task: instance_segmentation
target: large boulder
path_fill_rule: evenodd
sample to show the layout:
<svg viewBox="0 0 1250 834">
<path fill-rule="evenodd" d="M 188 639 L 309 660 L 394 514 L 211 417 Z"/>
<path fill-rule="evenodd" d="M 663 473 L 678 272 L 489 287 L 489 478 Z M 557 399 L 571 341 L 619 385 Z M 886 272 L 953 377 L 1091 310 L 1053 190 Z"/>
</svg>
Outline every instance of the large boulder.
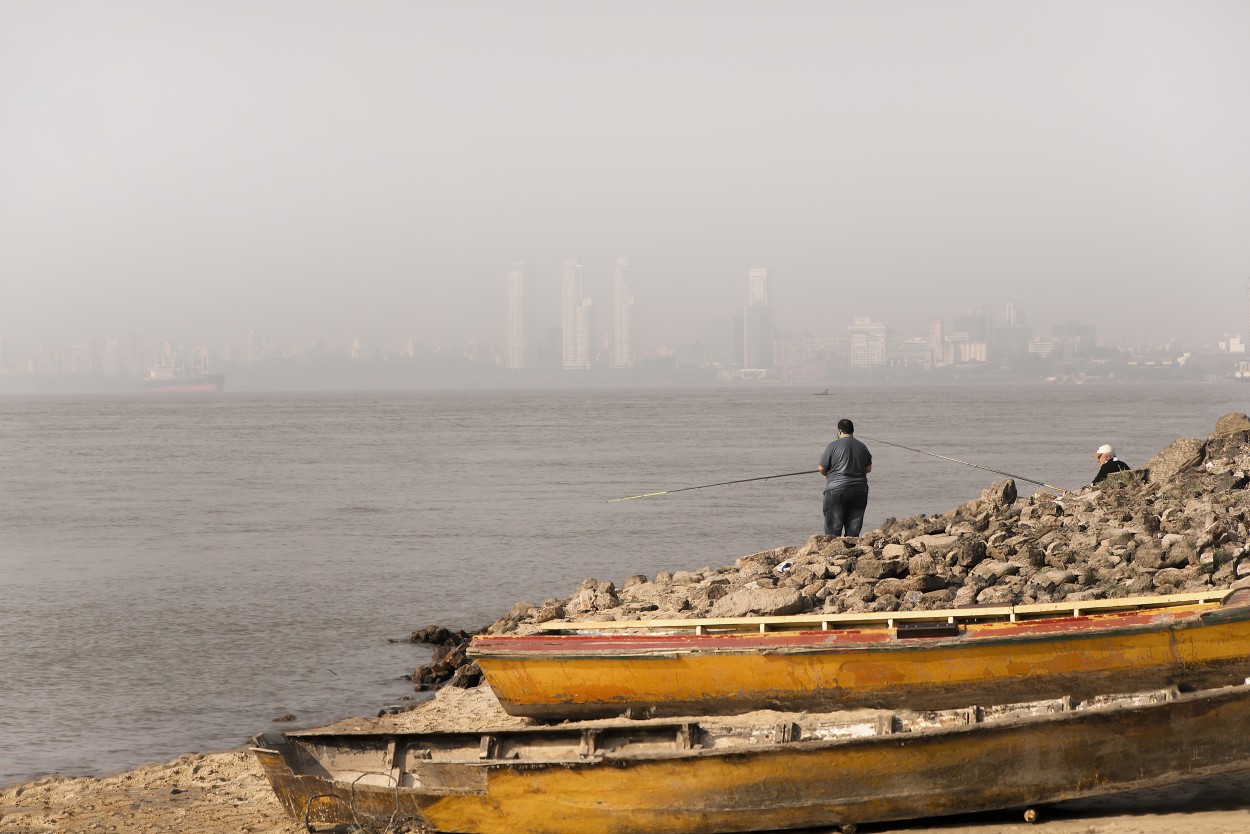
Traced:
<svg viewBox="0 0 1250 834">
<path fill-rule="evenodd" d="M 1202 462 L 1205 442 L 1189 438 L 1179 438 L 1145 464 L 1150 482 L 1159 483 L 1170 481 L 1182 471 Z"/>
<path fill-rule="evenodd" d="M 796 588 L 747 588 L 732 593 L 716 601 L 708 615 L 713 618 L 727 618 L 753 616 L 782 616 L 801 612 L 804 607 L 804 595 Z"/>
<path fill-rule="evenodd" d="M 1243 413 L 1237 413 L 1235 412 L 1224 415 L 1217 421 L 1214 434 L 1219 437 L 1236 433 L 1250 431 L 1250 417 Z"/>
<path fill-rule="evenodd" d="M 1018 497 L 1016 484 L 1014 480 L 1008 480 L 995 483 L 983 490 L 980 500 L 994 507 L 1001 508 L 1014 504 Z"/>
</svg>

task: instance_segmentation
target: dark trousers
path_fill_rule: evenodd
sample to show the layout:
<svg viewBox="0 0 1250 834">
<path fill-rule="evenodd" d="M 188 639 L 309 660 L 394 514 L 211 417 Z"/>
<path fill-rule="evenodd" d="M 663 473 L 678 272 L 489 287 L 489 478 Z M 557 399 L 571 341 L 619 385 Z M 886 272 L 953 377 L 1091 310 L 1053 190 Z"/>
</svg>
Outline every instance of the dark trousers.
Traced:
<svg viewBox="0 0 1250 834">
<path fill-rule="evenodd" d="M 864 487 L 828 491 L 824 493 L 823 507 L 825 523 L 825 534 L 831 535 L 856 537 L 860 535 L 868 499 L 868 489 Z"/>
</svg>

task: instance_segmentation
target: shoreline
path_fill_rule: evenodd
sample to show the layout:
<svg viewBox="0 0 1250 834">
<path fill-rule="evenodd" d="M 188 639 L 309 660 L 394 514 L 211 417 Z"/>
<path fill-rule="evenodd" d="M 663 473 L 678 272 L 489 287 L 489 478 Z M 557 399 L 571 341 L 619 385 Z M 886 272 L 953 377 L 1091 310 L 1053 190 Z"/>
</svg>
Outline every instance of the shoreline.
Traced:
<svg viewBox="0 0 1250 834">
<path fill-rule="evenodd" d="M 760 615 L 760 604 L 891 609 L 988 602 L 987 593 L 1017 604 L 1024 595 L 1092 598 L 1097 588 L 1160 593 L 1168 588 L 1250 587 L 1250 546 L 1242 546 L 1250 519 L 1236 494 L 1250 485 L 1250 435 L 1250 416 L 1230 413 L 1207 441 L 1181 439 L 1149 461 L 1142 474 L 1122 478 L 1091 492 L 1072 493 L 1066 507 L 1050 495 L 1037 495 L 1018 506 L 1014 482 L 1001 482 L 942 517 L 891 520 L 852 543 L 817 535 L 804 547 L 762 552 L 741 558 L 734 567 L 629 578 L 619 592 L 612 583 L 587 579 L 569 599 L 519 604 L 489 631 L 521 631 L 555 617 L 594 618 L 605 614 L 659 617 L 706 611 L 726 616 Z M 214 834 L 227 831 L 295 834 L 306 831 L 302 821 L 288 819 L 251 752 L 246 746 L 207 753 L 195 753 L 101 777 L 49 776 L 0 788 L 0 834 L 99 832 Z M 1040 822 L 1027 823 L 1019 812 L 999 812 L 867 825 L 860 831 L 917 834 L 1175 834 L 1238 834 L 1250 830 L 1250 765 L 1245 772 L 1200 789 L 1042 807 Z M 445 686 L 409 710 L 345 719 L 334 724 L 380 731 L 481 730 L 527 722 L 504 714 L 488 685 L 469 688 Z M 1089 565 L 1063 561 L 1073 553 L 1083 553 Z M 462 655 L 450 649 L 433 664 Z"/>
</svg>

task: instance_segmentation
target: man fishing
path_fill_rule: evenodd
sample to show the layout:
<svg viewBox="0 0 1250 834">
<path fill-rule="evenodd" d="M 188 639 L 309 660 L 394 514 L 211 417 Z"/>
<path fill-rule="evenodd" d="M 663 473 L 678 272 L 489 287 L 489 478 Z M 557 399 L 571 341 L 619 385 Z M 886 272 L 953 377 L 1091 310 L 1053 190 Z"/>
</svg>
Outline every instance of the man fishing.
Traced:
<svg viewBox="0 0 1250 834">
<path fill-rule="evenodd" d="M 867 476 L 872 470 L 872 456 L 867 447 L 853 436 L 854 426 L 852 421 L 844 418 L 837 423 L 837 438 L 826 447 L 820 458 L 818 472 L 827 478 L 823 499 L 825 533 L 829 535 L 858 537 L 861 531 L 869 493 Z"/>
</svg>

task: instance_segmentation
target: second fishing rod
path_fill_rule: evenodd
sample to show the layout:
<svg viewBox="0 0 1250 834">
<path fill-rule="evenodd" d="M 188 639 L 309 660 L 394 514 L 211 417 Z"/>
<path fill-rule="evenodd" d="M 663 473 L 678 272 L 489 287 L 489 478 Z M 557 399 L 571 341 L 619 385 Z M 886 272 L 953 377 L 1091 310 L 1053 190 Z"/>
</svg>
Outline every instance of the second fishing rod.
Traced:
<svg viewBox="0 0 1250 834">
<path fill-rule="evenodd" d="M 979 469 L 1027 483 L 1031 483 L 1062 494 L 1069 494 L 1069 490 L 1040 481 L 956 458 L 931 452 L 892 442 L 860 435 L 861 439 L 906 450 Z M 806 471 L 770 475 L 657 491 L 608 500 L 613 501 L 621 501 L 663 496 L 676 493 L 715 487 L 803 475 L 815 474 L 818 470 L 804 470 Z"/>
<path fill-rule="evenodd" d="M 1070 494 L 1069 490 L 1040 481 L 956 458 L 931 452 L 900 444 L 875 438 L 859 435 L 862 440 L 894 447 L 972 467 L 1028 483 L 1034 484 L 1062 494 Z"/>
</svg>

